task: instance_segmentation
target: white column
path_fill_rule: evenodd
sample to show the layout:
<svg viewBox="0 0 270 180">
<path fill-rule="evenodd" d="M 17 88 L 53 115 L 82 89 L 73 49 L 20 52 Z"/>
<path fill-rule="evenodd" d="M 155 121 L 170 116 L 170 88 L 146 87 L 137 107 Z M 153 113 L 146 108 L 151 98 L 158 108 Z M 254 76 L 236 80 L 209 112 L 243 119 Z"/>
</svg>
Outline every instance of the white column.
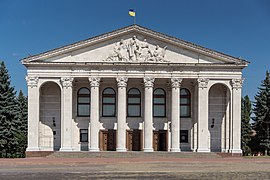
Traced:
<svg viewBox="0 0 270 180">
<path fill-rule="evenodd" d="M 198 147 L 197 152 L 210 152 L 209 145 L 209 139 L 208 120 L 208 85 L 209 79 L 202 79 L 200 78 L 197 80 L 198 84 L 198 127 Z"/>
<path fill-rule="evenodd" d="M 91 102 L 90 121 L 90 146 L 89 151 L 96 152 L 100 151 L 99 150 L 99 94 L 100 78 L 94 77 L 90 77 L 92 78 L 89 78 L 91 89 Z"/>
<path fill-rule="evenodd" d="M 37 151 L 41 150 L 39 148 L 39 96 L 38 79 L 39 81 L 38 77 L 35 77 L 27 76 L 26 79 L 28 87 L 28 146 L 26 150 L 29 151 Z"/>
<path fill-rule="evenodd" d="M 242 153 L 241 146 L 241 91 L 242 87 L 243 79 L 233 79 L 232 81 L 231 79 L 232 93 L 232 131 L 233 129 L 232 136 L 232 146 L 230 152 L 233 153 Z"/>
<path fill-rule="evenodd" d="M 145 79 L 144 77 L 145 92 L 144 103 L 145 101 L 144 112 L 144 152 L 153 152 L 153 94 L 154 78 L 146 77 Z"/>
<path fill-rule="evenodd" d="M 118 97 L 117 120 L 117 146 L 116 151 L 121 152 L 125 152 L 127 151 L 126 146 L 126 108 L 127 110 L 126 103 L 126 90 L 128 78 L 124 77 L 120 77 L 116 79 L 118 87 Z"/>
<path fill-rule="evenodd" d="M 182 80 L 183 79 L 172 78 L 171 81 L 172 93 L 172 97 L 171 102 L 172 100 L 171 113 L 171 152 L 180 152 L 180 88 Z"/>
<path fill-rule="evenodd" d="M 72 93 L 73 79 L 75 78 L 69 77 L 63 77 L 61 78 L 62 88 L 62 97 L 61 95 L 62 101 L 61 99 L 62 105 L 62 109 L 63 111 L 61 119 L 61 135 L 62 133 L 61 142 L 61 146 L 60 151 L 72 151 L 72 139 L 73 141 L 72 132 Z"/>
</svg>

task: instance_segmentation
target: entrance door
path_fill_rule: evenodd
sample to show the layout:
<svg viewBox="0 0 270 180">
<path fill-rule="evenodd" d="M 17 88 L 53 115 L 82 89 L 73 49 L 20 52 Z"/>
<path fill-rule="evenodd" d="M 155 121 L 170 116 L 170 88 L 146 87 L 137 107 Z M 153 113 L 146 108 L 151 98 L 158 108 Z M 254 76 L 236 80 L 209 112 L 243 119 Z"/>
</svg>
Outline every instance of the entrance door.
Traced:
<svg viewBox="0 0 270 180">
<path fill-rule="evenodd" d="M 111 130 L 101 130 L 100 133 L 100 150 L 103 151 L 115 151 L 116 149 L 116 130 L 109 129 Z"/>
<path fill-rule="evenodd" d="M 127 131 L 127 149 L 130 151 L 141 151 L 141 130 L 133 129 L 135 130 L 131 130 Z"/>
<path fill-rule="evenodd" d="M 160 130 L 158 131 L 153 131 L 153 147 L 154 151 L 167 151 L 167 132 L 164 130 Z"/>
</svg>

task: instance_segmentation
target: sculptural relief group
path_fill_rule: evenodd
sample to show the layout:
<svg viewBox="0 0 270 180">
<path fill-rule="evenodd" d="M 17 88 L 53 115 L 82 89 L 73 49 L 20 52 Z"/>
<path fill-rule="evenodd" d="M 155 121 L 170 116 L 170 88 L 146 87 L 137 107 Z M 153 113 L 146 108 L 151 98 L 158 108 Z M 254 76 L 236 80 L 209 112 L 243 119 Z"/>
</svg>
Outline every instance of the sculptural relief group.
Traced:
<svg viewBox="0 0 270 180">
<path fill-rule="evenodd" d="M 113 52 L 107 57 L 105 61 L 114 61 L 119 62 L 117 61 L 126 62 L 169 62 L 164 59 L 165 55 L 165 52 L 167 47 L 162 48 L 157 45 L 156 46 L 152 51 L 150 48 L 148 43 L 145 38 L 144 41 L 141 41 L 136 38 L 136 36 L 133 36 L 131 40 L 123 41 L 125 40 L 121 39 L 120 42 L 115 43 L 113 50 Z"/>
</svg>

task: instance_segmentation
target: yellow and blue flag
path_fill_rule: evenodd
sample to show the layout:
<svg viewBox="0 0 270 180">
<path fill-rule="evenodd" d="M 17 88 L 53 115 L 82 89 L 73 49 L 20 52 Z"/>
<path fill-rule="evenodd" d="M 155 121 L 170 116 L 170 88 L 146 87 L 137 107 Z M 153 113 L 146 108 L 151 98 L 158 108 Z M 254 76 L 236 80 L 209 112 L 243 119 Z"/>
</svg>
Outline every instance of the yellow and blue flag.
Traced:
<svg viewBox="0 0 270 180">
<path fill-rule="evenodd" d="M 129 11 L 129 15 L 135 17 L 136 14 L 134 9 L 130 9 Z"/>
</svg>

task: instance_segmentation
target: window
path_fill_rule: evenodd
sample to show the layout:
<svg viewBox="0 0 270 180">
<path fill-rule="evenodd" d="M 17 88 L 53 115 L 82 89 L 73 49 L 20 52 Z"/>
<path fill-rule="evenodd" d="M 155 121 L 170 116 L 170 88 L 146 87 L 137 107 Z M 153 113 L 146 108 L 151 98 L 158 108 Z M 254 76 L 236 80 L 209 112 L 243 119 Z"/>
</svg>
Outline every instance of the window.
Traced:
<svg viewBox="0 0 270 180">
<path fill-rule="evenodd" d="M 154 117 L 165 117 L 166 115 L 166 95 L 164 90 L 160 88 L 156 89 L 155 89 L 153 97 L 154 98 L 153 103 L 153 111 Z"/>
<path fill-rule="evenodd" d="M 115 117 L 116 113 L 115 114 L 116 110 L 116 94 L 114 90 L 115 89 L 110 88 L 106 88 L 106 90 L 105 88 L 102 94 L 102 116 L 105 117 Z"/>
<path fill-rule="evenodd" d="M 181 89 L 180 94 L 180 116 L 183 117 L 190 117 L 191 115 L 191 96 L 189 90 L 185 89 Z"/>
<path fill-rule="evenodd" d="M 188 130 L 180 130 L 180 142 L 183 143 L 188 143 Z"/>
<path fill-rule="evenodd" d="M 127 113 L 129 117 L 140 117 L 141 115 L 141 94 L 139 90 L 135 88 L 131 88 L 128 92 L 127 99 Z"/>
<path fill-rule="evenodd" d="M 80 129 L 80 142 L 88 142 L 88 129 Z"/>
<path fill-rule="evenodd" d="M 80 116 L 90 116 L 90 93 L 89 89 L 85 88 L 80 88 L 82 89 L 79 89 L 77 96 L 77 115 Z"/>
</svg>

